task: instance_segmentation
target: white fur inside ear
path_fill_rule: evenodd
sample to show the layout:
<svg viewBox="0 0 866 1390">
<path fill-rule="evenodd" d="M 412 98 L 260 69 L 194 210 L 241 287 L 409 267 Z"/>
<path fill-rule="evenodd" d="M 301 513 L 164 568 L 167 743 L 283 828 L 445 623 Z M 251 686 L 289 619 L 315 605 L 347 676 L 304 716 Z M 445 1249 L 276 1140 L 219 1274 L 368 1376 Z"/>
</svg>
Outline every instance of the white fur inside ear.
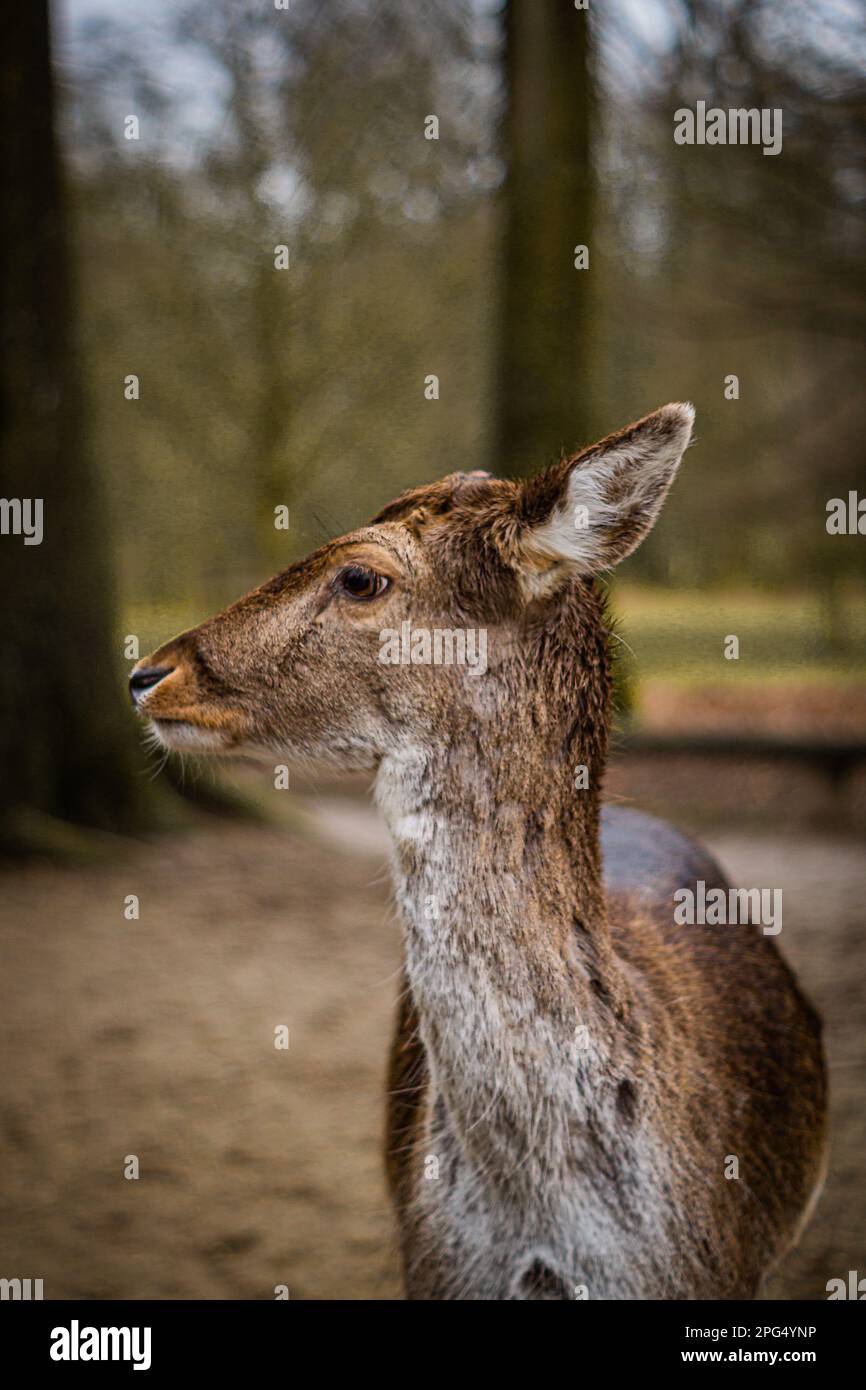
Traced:
<svg viewBox="0 0 866 1390">
<path fill-rule="evenodd" d="M 690 437 L 694 416 L 692 405 L 667 405 L 632 428 L 610 438 L 576 461 L 568 475 L 562 500 L 553 508 L 547 520 L 530 529 L 524 543 L 528 554 L 590 572 L 615 564 L 636 548 L 655 522 Z"/>
<path fill-rule="evenodd" d="M 554 509 L 547 521 L 533 529 L 526 542 L 529 549 L 550 559 L 592 569 L 601 563 L 602 543 L 616 519 L 616 508 L 605 500 L 604 479 L 601 468 L 587 466 L 573 470 L 568 482 L 567 498 L 564 503 Z"/>
</svg>

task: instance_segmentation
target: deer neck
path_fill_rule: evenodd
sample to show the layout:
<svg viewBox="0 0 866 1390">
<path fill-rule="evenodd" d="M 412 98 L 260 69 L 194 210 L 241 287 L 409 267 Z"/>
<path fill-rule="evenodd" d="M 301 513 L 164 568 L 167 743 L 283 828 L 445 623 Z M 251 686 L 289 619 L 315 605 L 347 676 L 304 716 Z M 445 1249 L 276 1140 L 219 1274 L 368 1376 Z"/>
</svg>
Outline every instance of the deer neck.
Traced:
<svg viewBox="0 0 866 1390">
<path fill-rule="evenodd" d="M 470 731 L 438 751 L 407 749 L 384 760 L 377 783 L 377 799 L 391 828 L 396 895 L 404 918 L 406 965 L 434 1089 L 458 1132 L 486 1172 L 508 1170 L 523 1160 L 526 1141 L 543 1111 L 560 1114 L 565 1125 L 574 1119 L 574 1105 L 590 1106 L 599 1062 L 614 1045 L 615 1016 L 622 1005 L 622 983 L 613 964 L 599 864 L 597 789 L 577 789 L 561 747 L 533 745 L 530 719 L 523 739 L 513 729 Z M 561 1092 L 569 1097 L 567 1106 L 546 1104 Z"/>
</svg>

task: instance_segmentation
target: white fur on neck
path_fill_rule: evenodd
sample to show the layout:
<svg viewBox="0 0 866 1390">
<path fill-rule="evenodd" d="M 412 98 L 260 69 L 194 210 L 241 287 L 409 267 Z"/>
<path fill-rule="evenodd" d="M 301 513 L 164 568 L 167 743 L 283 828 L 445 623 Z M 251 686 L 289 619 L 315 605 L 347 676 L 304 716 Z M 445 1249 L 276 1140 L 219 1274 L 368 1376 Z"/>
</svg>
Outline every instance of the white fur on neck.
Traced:
<svg viewBox="0 0 866 1390">
<path fill-rule="evenodd" d="M 613 1132 L 617 1124 L 611 1038 L 604 1019 L 592 1013 L 591 990 L 583 995 L 587 1012 L 580 1013 L 573 975 L 554 948 L 547 957 L 543 939 L 534 953 L 519 930 L 520 914 L 531 909 L 532 884 L 479 859 L 477 835 L 489 832 L 448 813 L 438 804 L 430 760 L 421 749 L 407 749 L 382 761 L 375 792 L 394 839 L 392 862 L 396 896 L 404 920 L 406 972 L 417 1012 L 429 1077 L 429 1155 L 453 1165 L 453 1182 L 420 1184 L 419 1199 L 431 1228 L 459 1232 L 467 1265 L 454 1275 L 489 1289 L 491 1297 L 513 1297 L 507 1281 L 538 1259 L 559 1273 L 567 1286 L 590 1282 L 592 1297 L 649 1296 L 630 1251 L 631 1235 L 620 1227 L 597 1163 L 593 1135 Z M 667 1162 L 650 1136 L 636 1132 L 627 1141 L 646 1151 L 629 1162 L 632 1173 L 659 1174 Z M 653 1188 L 640 1198 L 645 1222 L 664 1240 L 665 1207 Z M 552 1008 L 540 1007 L 534 972 L 542 971 L 547 989 L 562 969 L 562 989 Z"/>
<path fill-rule="evenodd" d="M 576 1030 L 588 1020 L 579 1016 L 569 969 L 556 950 L 554 933 L 527 946 L 526 921 L 539 910 L 532 877 L 524 879 L 479 853 L 479 840 L 491 844 L 496 828 L 452 814 L 437 803 L 428 760 L 421 750 L 411 749 L 383 760 L 375 792 L 393 838 L 392 866 L 396 896 L 404 920 L 406 965 L 431 1069 L 459 1128 L 472 1126 L 495 1090 L 504 1091 L 526 1125 L 522 1149 L 538 1128 L 540 1108 L 553 1106 L 565 1118 L 573 1115 L 581 1084 L 590 1084 L 602 1061 L 602 1040 L 590 1031 L 590 1046 L 575 1050 Z M 496 1144 L 495 1114 L 486 1125 L 489 1143 Z M 555 996 L 547 1012 L 539 1004 L 539 997 L 552 990 Z M 501 1154 L 505 1164 L 526 1159 L 528 1154 Z M 554 983 L 559 976 L 561 989 L 557 997 Z"/>
</svg>

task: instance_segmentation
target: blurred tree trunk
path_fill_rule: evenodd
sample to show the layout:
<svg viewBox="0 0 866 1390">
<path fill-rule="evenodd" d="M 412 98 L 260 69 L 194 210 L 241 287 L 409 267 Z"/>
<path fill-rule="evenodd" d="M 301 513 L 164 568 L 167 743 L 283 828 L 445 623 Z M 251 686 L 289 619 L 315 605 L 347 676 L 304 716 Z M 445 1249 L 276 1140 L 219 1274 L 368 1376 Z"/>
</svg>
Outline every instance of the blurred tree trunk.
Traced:
<svg viewBox="0 0 866 1390">
<path fill-rule="evenodd" d="M 5 848 L 51 843 L 59 820 L 115 830 L 140 824 L 144 799 L 133 729 L 124 710 L 120 651 L 113 638 L 106 519 L 83 437 L 62 185 L 54 124 L 54 98 L 47 0 L 30 0 L 25 6 L 5 8 L 0 49 L 0 167 L 4 200 L 0 217 L 0 284 L 3 324 L 0 352 L 0 492 L 5 499 L 43 499 L 44 533 L 41 544 L 25 545 L 23 535 L 0 535 L 0 834 Z"/>
<path fill-rule="evenodd" d="M 275 270 L 272 247 L 261 245 L 257 251 L 259 263 L 253 274 L 250 299 L 253 309 L 252 338 L 257 385 L 250 431 L 253 475 L 255 481 L 254 512 L 257 548 L 276 567 L 285 563 L 286 534 L 274 530 L 274 509 L 277 504 L 293 505 L 295 500 L 293 481 L 288 460 L 288 441 L 291 412 L 289 371 L 287 361 L 290 333 L 288 288 L 290 273 Z M 260 211 L 259 226 L 266 227 L 269 221 L 268 212 L 252 188 L 248 202 L 251 212 Z"/>
<path fill-rule="evenodd" d="M 495 471 L 525 473 L 542 465 L 561 448 L 567 451 L 590 440 L 589 316 L 591 269 L 575 269 L 575 246 L 587 245 L 592 265 L 593 180 L 591 158 L 592 97 L 589 66 L 590 48 L 589 15 L 567 3 L 545 4 L 535 0 L 508 0 L 506 15 L 506 64 L 507 108 L 504 133 L 507 174 L 503 192 L 504 244 L 500 271 L 501 301 Z"/>
<path fill-rule="evenodd" d="M 237 135 L 238 149 L 230 171 L 242 198 L 251 253 L 256 258 L 249 291 L 256 385 L 250 416 L 251 474 L 253 501 L 250 549 L 263 551 L 276 565 L 284 555 L 285 539 L 274 531 L 274 506 L 294 502 L 286 458 L 290 413 L 290 386 L 286 359 L 289 335 L 288 313 L 290 273 L 275 270 L 274 247 L 285 242 L 274 224 L 274 213 L 262 196 L 261 183 L 274 153 L 259 110 L 259 78 L 252 58 L 256 41 L 261 38 L 262 14 L 255 8 L 225 9 L 226 28 L 212 37 L 211 50 L 215 62 L 226 67 L 231 80 L 230 107 Z"/>
</svg>

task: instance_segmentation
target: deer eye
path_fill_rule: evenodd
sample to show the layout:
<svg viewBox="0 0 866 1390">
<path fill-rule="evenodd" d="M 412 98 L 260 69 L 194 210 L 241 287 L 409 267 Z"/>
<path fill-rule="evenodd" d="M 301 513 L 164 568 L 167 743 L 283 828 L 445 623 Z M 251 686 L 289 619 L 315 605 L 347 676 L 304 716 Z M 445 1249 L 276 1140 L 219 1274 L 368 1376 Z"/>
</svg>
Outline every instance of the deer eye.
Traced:
<svg viewBox="0 0 866 1390">
<path fill-rule="evenodd" d="M 338 587 L 346 594 L 355 600 L 367 600 L 375 598 L 384 592 L 390 586 L 390 580 L 385 576 L 363 566 L 350 566 L 339 573 L 338 580 Z"/>
</svg>

